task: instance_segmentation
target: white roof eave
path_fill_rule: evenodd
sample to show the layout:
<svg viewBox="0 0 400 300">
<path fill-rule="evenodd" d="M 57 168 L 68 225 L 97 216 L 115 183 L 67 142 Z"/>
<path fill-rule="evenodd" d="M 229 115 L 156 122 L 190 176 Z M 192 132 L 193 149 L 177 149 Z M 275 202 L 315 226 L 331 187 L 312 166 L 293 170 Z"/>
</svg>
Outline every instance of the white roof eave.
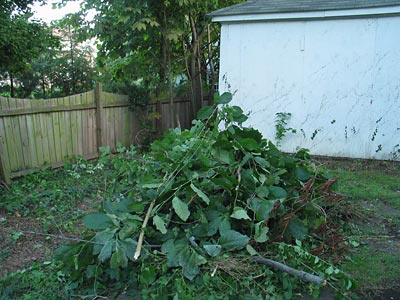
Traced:
<svg viewBox="0 0 400 300">
<path fill-rule="evenodd" d="M 273 13 L 246 14 L 238 15 L 234 15 L 216 16 L 212 18 L 212 22 L 218 22 L 222 23 L 229 22 L 243 22 L 266 21 L 293 20 L 323 19 L 344 18 L 353 18 L 368 17 L 383 16 L 400 15 L 400 6 L 390 6 L 386 7 L 372 8 L 355 9 L 337 10 L 315 11 L 307 12 Z"/>
</svg>

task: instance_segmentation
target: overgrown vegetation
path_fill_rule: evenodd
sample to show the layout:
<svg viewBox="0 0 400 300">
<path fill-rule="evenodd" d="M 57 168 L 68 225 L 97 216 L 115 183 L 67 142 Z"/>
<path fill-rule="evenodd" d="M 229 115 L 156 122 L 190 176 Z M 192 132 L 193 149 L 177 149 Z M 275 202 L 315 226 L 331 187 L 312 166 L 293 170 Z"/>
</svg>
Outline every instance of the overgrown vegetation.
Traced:
<svg viewBox="0 0 400 300">
<path fill-rule="evenodd" d="M 333 182 L 310 159 L 304 150 L 293 156 L 285 156 L 252 129 L 242 128 L 239 124 L 246 119 L 239 107 L 224 106 L 230 99 L 228 94 L 217 99 L 219 109 L 214 106 L 202 110 L 193 128 L 187 131 L 172 130 L 162 139 L 152 144 L 150 152 L 138 155 L 135 148 L 118 147 L 119 155 L 112 155 L 107 148 L 103 148 L 103 157 L 98 161 L 89 163 L 81 159 L 54 173 L 49 171 L 31 175 L 15 184 L 10 192 L 1 191 L 2 207 L 11 213 L 31 216 L 50 221 L 45 215 L 54 213 L 60 226 L 51 226 L 45 231 L 59 236 L 61 231 L 84 239 L 88 242 L 72 243 L 62 247 L 58 254 L 63 263 L 36 264 L 0 280 L 0 299 L 33 299 L 45 294 L 47 299 L 70 299 L 104 297 L 111 299 L 124 296 L 129 298 L 195 299 L 298 299 L 307 292 L 316 296 L 321 286 L 310 284 L 283 272 L 257 263 L 259 255 L 320 276 L 336 287 L 339 299 L 349 296 L 350 281 L 331 263 L 347 255 L 343 268 L 361 282 L 362 292 L 360 299 L 368 299 L 367 292 L 371 289 L 395 288 L 398 272 L 397 257 L 390 252 L 396 244 L 391 230 L 396 228 L 396 208 L 388 212 L 389 205 L 398 203 L 397 188 L 398 169 L 385 175 L 379 172 L 336 170 L 330 171 L 331 175 L 342 179 L 338 192 L 353 195 L 349 200 L 327 191 Z M 89 213 L 83 220 L 86 230 L 75 223 L 63 228 L 71 212 L 79 211 L 84 202 L 88 205 L 87 210 L 101 203 L 101 211 Z M 141 232 L 145 234 L 138 261 L 134 258 Z M 12 233 L 16 241 L 25 238 L 17 231 Z M 349 240 L 344 241 L 340 227 L 344 228 Z M 366 186 L 377 193 L 364 194 Z M 144 229 L 141 229 L 147 214 L 150 218 Z M 341 250 L 350 246 L 355 247 L 349 253 Z M 376 224 L 366 218 L 374 216 Z M 66 196 L 68 189 L 75 191 Z M 153 209 L 148 209 L 154 200 Z M 319 222 L 328 226 L 318 226 Z"/>
<path fill-rule="evenodd" d="M 345 246 L 342 237 L 329 221 L 329 202 L 335 200 L 335 195 L 328 192 L 332 182 L 311 165 L 306 151 L 302 150 L 293 156 L 285 156 L 271 143 L 264 140 L 258 131 L 240 126 L 247 118 L 239 107 L 225 105 L 232 99 L 227 93 L 215 99 L 217 105 L 203 108 L 191 129 L 186 131 L 172 130 L 151 145 L 151 151 L 137 158 L 134 149 L 119 149 L 126 154 L 110 159 L 105 155 L 100 164 L 112 164 L 114 171 L 113 181 L 108 183 L 109 197 L 103 203 L 102 210 L 84 216 L 83 223 L 95 233 L 86 237 L 87 241 L 63 246 L 57 253 L 57 258 L 64 262 L 63 269 L 83 295 L 108 295 L 113 290 L 117 294 L 123 292 L 138 299 L 191 299 L 195 297 L 203 299 L 262 299 L 268 295 L 269 299 L 292 299 L 296 292 L 308 291 L 316 296 L 322 285 L 306 283 L 283 272 L 271 270 L 257 262 L 260 256 L 267 257 L 294 268 L 304 269 L 322 278 L 321 283 L 327 282 L 343 297 L 352 286 L 352 282 L 332 264 L 334 260 L 339 260 Z"/>
</svg>

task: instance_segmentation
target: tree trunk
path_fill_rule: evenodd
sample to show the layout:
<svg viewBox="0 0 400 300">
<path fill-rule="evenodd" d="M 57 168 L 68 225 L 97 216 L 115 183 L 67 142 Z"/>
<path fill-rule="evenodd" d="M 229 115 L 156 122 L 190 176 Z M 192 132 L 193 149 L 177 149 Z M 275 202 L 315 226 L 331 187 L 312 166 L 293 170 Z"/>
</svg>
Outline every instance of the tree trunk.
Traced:
<svg viewBox="0 0 400 300">
<path fill-rule="evenodd" d="M 13 99 L 15 96 L 14 80 L 13 74 L 11 73 L 9 73 L 10 83 L 10 95 Z"/>
<path fill-rule="evenodd" d="M 189 74 L 191 83 L 192 101 L 192 107 L 195 116 L 197 112 L 202 106 L 203 96 L 203 91 L 202 76 L 200 59 L 201 55 L 201 51 L 200 46 L 202 39 L 204 28 L 197 29 L 195 21 L 193 16 L 189 15 L 190 26 L 192 31 L 192 38 L 190 48 L 190 52 Z"/>
<path fill-rule="evenodd" d="M 175 111 L 174 107 L 173 88 L 172 76 L 171 67 L 171 53 L 170 44 L 168 38 L 168 31 L 167 12 L 167 8 L 163 1 L 163 18 L 162 39 L 163 51 L 162 56 L 164 67 L 164 72 L 166 69 L 166 78 L 168 91 L 169 107 L 169 127 L 174 129 L 175 125 Z"/>
</svg>

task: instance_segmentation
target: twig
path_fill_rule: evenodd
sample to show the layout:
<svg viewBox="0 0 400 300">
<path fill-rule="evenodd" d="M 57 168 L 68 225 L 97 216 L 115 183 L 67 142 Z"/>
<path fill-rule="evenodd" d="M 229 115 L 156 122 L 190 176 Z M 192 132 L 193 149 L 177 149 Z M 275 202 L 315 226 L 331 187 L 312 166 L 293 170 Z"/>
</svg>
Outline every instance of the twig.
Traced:
<svg viewBox="0 0 400 300">
<path fill-rule="evenodd" d="M 146 228 L 150 215 L 155 204 L 157 198 L 155 198 L 151 203 L 148 209 L 144 220 L 142 224 L 142 230 L 139 237 L 136 249 L 134 256 L 134 260 L 137 260 L 139 257 L 141 253 L 142 246 L 144 237 L 144 229 Z"/>
<path fill-rule="evenodd" d="M 58 235 L 41 233 L 30 231 L 21 231 L 21 233 L 26 234 L 40 235 L 41 236 L 51 237 L 64 240 L 76 242 L 81 242 L 99 245 L 105 245 L 105 243 L 101 243 L 83 239 L 72 237 L 67 237 L 63 235 L 62 236 Z M 160 245 L 150 244 L 146 244 L 146 247 L 151 248 L 159 248 L 162 246 Z"/>
<path fill-rule="evenodd" d="M 104 243 L 99 243 L 88 240 L 81 239 L 79 238 L 62 236 L 58 235 L 41 233 L 30 231 L 20 231 L 24 234 L 30 234 L 43 236 L 66 240 L 70 241 L 79 242 L 91 243 L 92 244 L 104 245 Z"/>
<path fill-rule="evenodd" d="M 277 269 L 290 275 L 296 276 L 304 280 L 312 283 L 321 284 L 324 286 L 327 285 L 327 281 L 323 278 L 315 275 L 313 275 L 304 271 L 295 269 L 288 266 L 279 262 L 277 262 L 273 260 L 261 257 L 255 257 L 254 260 L 258 263 L 267 265 Z"/>
</svg>

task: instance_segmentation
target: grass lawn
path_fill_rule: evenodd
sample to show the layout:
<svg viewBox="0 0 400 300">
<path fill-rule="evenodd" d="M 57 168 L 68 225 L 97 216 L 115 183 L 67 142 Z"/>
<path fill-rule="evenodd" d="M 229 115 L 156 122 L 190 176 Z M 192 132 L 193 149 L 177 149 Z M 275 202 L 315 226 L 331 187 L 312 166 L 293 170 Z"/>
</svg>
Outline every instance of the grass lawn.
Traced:
<svg viewBox="0 0 400 300">
<path fill-rule="evenodd" d="M 338 192 L 348 195 L 351 205 L 348 209 L 354 216 L 345 227 L 348 237 L 357 246 L 349 250 L 349 260 L 343 264 L 342 269 L 351 274 L 359 284 L 359 299 L 400 299 L 400 294 L 389 295 L 390 292 L 395 293 L 400 287 L 400 164 L 392 162 L 336 160 L 332 160 L 324 163 L 332 175 L 338 178 Z"/>
<path fill-rule="evenodd" d="M 9 190 L 4 188 L 0 193 L 0 300 L 13 299 L 80 299 L 70 293 L 68 281 L 52 260 L 53 250 L 65 241 L 61 237 L 78 237 L 84 235 L 80 219 L 85 212 L 95 209 L 108 194 L 107 184 L 113 180 L 112 175 L 105 170 L 93 170 L 92 165 L 83 161 L 79 161 L 62 169 L 33 174 L 14 182 Z M 392 299 L 400 299 L 400 295 L 395 293 L 400 286 L 400 164 L 385 162 L 338 160 L 326 160 L 320 159 L 318 164 L 338 180 L 337 192 L 350 196 L 346 206 L 338 208 L 339 213 L 347 216 L 342 225 L 352 247 L 348 251 L 346 260 L 342 262 L 341 268 L 350 274 L 359 284 L 355 297 L 359 299 Z"/>
</svg>

